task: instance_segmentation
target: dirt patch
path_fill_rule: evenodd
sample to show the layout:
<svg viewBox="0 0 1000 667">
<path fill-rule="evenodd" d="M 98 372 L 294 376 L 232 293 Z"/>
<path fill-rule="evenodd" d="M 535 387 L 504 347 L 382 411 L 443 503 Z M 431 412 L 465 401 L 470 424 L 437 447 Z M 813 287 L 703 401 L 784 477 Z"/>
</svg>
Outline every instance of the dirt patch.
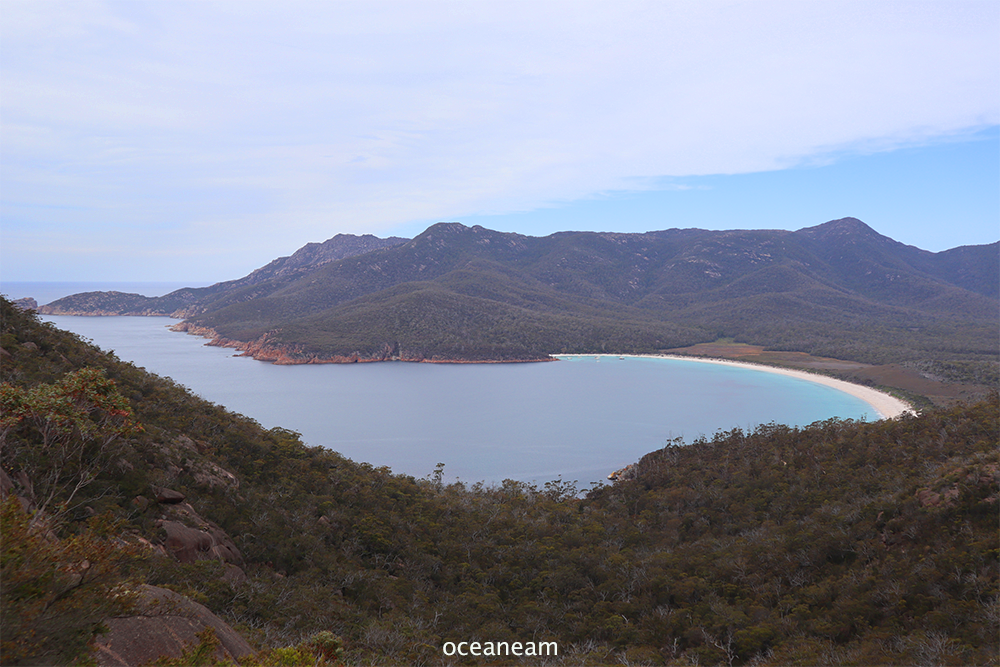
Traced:
<svg viewBox="0 0 1000 667">
<path fill-rule="evenodd" d="M 687 354 L 699 356 L 708 356 L 724 358 L 736 358 L 749 355 L 760 355 L 765 349 L 761 346 L 737 343 L 700 343 L 692 346 L 667 350 L 663 352 L 673 354 Z"/>
<path fill-rule="evenodd" d="M 945 407 L 961 402 L 979 401 L 988 394 L 991 388 L 984 385 L 945 382 L 926 378 L 917 371 L 894 364 L 887 365 L 871 366 L 843 374 L 844 379 L 856 382 L 898 388 L 925 397 L 935 405 Z"/>
</svg>

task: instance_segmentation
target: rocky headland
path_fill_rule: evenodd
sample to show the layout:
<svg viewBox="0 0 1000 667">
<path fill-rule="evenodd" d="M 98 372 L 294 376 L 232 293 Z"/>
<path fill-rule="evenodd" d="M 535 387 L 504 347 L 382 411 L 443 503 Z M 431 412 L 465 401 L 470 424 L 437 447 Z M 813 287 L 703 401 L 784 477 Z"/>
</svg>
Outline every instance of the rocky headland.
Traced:
<svg viewBox="0 0 1000 667">
<path fill-rule="evenodd" d="M 140 294 L 115 291 L 92 291 L 69 296 L 37 308 L 39 313 L 49 315 L 74 316 L 173 316 L 175 309 L 165 307 L 162 297 L 147 297 Z"/>
<path fill-rule="evenodd" d="M 398 344 L 384 343 L 377 352 L 370 354 L 355 353 L 340 355 L 325 355 L 318 353 L 304 351 L 302 346 L 276 342 L 274 333 L 265 334 L 252 341 L 242 341 L 226 338 L 213 329 L 184 321 L 171 326 L 171 330 L 209 338 L 208 346 L 235 349 L 241 351 L 239 355 L 278 365 L 333 364 L 345 364 L 393 361 L 427 363 L 458 364 L 489 363 L 528 363 L 554 361 L 554 357 L 546 356 L 519 358 L 485 359 L 469 359 L 428 356 L 401 349 Z"/>
</svg>

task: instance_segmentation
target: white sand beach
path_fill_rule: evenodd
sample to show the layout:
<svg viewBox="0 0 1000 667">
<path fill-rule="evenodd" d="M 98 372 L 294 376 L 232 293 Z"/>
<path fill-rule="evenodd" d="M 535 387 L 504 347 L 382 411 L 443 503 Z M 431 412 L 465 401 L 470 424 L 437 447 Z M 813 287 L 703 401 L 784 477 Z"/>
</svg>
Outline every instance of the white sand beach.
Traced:
<svg viewBox="0 0 1000 667">
<path fill-rule="evenodd" d="M 912 405 L 887 393 L 868 387 L 821 375 L 803 371 L 747 362 L 680 355 L 658 355 L 566 354 L 554 356 L 563 357 L 609 357 L 675 359 L 679 360 L 728 365 L 793 377 L 824 385 L 849 394 L 868 403 L 878 415 L 880 419 L 892 419 L 908 413 L 915 414 Z"/>
</svg>

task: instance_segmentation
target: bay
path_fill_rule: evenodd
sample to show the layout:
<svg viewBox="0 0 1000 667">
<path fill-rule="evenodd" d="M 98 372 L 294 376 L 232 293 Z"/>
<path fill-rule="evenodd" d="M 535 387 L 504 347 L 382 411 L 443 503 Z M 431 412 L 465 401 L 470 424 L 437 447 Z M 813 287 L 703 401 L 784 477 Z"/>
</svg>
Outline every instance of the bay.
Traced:
<svg viewBox="0 0 1000 667">
<path fill-rule="evenodd" d="M 858 419 L 875 418 L 874 409 L 858 398 L 812 382 L 755 370 L 676 359 L 585 357 L 542 363 L 508 364 L 440 364 L 393 362 L 341 365 L 276 366 L 236 355 L 233 350 L 206 346 L 204 338 L 168 331 L 171 318 L 46 316 L 42 319 L 87 338 L 105 350 L 185 386 L 203 398 L 254 419 L 266 428 L 283 427 L 300 433 L 305 443 L 330 448 L 352 459 L 418 477 L 429 476 L 438 462 L 445 463 L 445 480 L 498 482 L 508 478 L 540 484 L 557 478 L 577 482 L 581 490 L 679 436 L 689 442 L 703 434 L 773 422 L 799 426 L 834 417 Z"/>
</svg>

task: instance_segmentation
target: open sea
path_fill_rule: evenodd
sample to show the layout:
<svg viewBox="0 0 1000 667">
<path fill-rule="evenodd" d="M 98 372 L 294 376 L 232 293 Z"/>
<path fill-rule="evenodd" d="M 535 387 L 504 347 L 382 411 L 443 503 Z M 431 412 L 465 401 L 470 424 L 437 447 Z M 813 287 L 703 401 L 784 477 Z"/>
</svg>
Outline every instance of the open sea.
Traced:
<svg viewBox="0 0 1000 667">
<path fill-rule="evenodd" d="M 494 483 L 508 478 L 541 484 L 554 479 L 577 482 L 581 490 L 679 436 L 687 442 L 719 431 L 773 422 L 799 426 L 834 417 L 871 420 L 878 417 L 866 402 L 817 383 L 760 371 L 682 360 L 600 357 L 571 358 L 555 362 L 518 364 L 435 364 L 398 362 L 338 365 L 276 366 L 236 355 L 233 350 L 206 346 L 204 338 L 168 331 L 171 318 L 42 316 L 46 320 L 158 375 L 170 377 L 205 399 L 253 418 L 266 428 L 280 426 L 300 433 L 304 442 L 333 449 L 350 458 L 418 477 L 429 476 L 438 462 L 445 463 L 445 480 Z M 108 288 L 154 296 L 186 285 L 179 283 L 136 284 L 6 283 L 0 291 L 14 298 L 33 296 L 41 305 L 74 292 Z"/>
</svg>

